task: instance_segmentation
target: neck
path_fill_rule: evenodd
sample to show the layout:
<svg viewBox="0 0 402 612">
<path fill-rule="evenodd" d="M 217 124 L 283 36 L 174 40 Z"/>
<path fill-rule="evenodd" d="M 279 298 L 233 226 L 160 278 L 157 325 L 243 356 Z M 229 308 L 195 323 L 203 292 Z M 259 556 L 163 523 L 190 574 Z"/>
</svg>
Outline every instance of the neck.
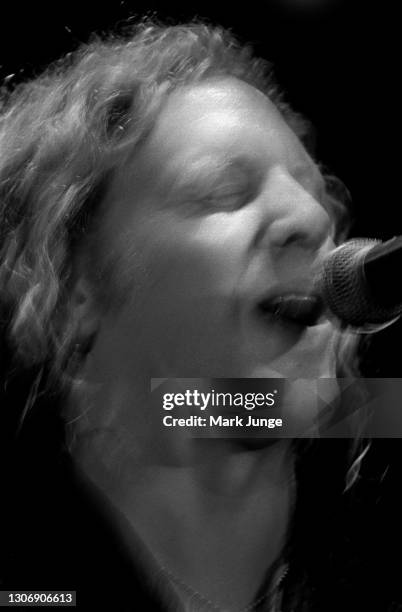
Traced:
<svg viewBox="0 0 402 612">
<path fill-rule="evenodd" d="M 294 497 L 293 461 L 288 440 L 279 441 L 270 446 L 253 448 L 239 440 L 217 439 L 196 439 L 177 434 L 165 439 L 153 421 L 152 406 L 146 403 L 146 394 L 128 387 L 100 387 L 85 404 L 87 408 L 84 426 L 73 447 L 73 454 L 77 462 L 114 505 L 121 511 L 159 564 L 167 568 L 192 588 L 219 605 L 231 609 L 241 609 L 253 600 L 268 570 L 280 556 L 285 543 Z"/>
</svg>

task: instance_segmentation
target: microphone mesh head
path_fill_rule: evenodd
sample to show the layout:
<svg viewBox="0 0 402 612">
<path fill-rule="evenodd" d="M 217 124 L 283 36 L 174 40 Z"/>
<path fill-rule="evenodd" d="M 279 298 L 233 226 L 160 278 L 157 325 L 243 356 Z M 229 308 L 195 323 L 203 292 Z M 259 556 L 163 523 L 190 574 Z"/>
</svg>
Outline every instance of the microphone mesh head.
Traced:
<svg viewBox="0 0 402 612">
<path fill-rule="evenodd" d="M 329 254 L 323 264 L 321 274 L 318 279 L 318 289 L 324 301 L 332 313 L 344 323 L 356 327 L 360 327 L 385 323 L 396 317 L 400 312 L 400 307 L 386 308 L 378 304 L 371 294 L 364 277 L 363 266 L 363 260 L 367 252 L 380 241 L 370 239 L 355 239 L 342 244 Z"/>
</svg>

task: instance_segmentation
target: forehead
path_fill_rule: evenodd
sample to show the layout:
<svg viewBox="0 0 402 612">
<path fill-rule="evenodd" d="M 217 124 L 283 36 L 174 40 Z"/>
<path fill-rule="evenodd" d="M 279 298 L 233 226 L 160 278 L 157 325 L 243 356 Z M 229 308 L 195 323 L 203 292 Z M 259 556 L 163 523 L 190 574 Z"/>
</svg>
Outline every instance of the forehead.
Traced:
<svg viewBox="0 0 402 612">
<path fill-rule="evenodd" d="M 120 200 L 124 192 L 136 192 L 139 200 L 145 200 L 155 194 L 165 193 L 170 184 L 192 169 L 222 167 L 237 162 L 262 174 L 270 167 L 278 163 L 285 165 L 294 173 L 309 171 L 317 172 L 315 166 L 299 139 L 286 123 L 277 108 L 265 94 L 235 77 L 208 81 L 176 89 L 167 99 L 147 140 L 131 159 L 128 167 L 122 168 L 115 178 L 113 191 L 116 198 Z"/>
<path fill-rule="evenodd" d="M 288 126 L 275 106 L 265 94 L 246 83 L 235 78 L 202 83 L 177 90 L 170 96 L 157 122 L 149 143 L 150 147 L 155 146 L 163 157 L 173 165 L 175 161 L 190 160 L 204 154 L 225 154 L 229 156 L 245 155 L 267 163 L 274 162 L 276 157 L 289 165 L 312 162 L 297 136 Z"/>
</svg>

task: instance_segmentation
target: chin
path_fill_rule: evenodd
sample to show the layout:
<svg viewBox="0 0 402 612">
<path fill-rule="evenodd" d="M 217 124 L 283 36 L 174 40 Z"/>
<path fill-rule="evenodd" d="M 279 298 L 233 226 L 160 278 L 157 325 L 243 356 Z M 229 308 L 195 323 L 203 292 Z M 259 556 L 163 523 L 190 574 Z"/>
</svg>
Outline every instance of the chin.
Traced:
<svg viewBox="0 0 402 612">
<path fill-rule="evenodd" d="M 292 324 L 286 324 L 281 321 L 267 325 L 261 330 L 262 326 L 259 322 L 252 321 L 253 325 L 246 327 L 243 336 L 243 346 L 242 357 L 244 377 L 277 378 L 315 378 L 334 377 L 336 372 L 335 361 L 336 346 L 339 335 L 339 331 L 326 318 L 312 326 L 303 326 Z"/>
</svg>

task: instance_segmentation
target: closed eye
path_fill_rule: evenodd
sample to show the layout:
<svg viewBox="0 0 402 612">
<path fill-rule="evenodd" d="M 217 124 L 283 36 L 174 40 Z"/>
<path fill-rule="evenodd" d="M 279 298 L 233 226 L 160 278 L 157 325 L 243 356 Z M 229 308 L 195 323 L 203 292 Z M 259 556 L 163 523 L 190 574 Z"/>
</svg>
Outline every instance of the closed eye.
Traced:
<svg viewBox="0 0 402 612">
<path fill-rule="evenodd" d="M 214 163 L 214 159 L 207 158 L 207 163 L 203 160 L 199 163 L 192 165 L 180 178 L 176 193 L 180 202 L 185 205 L 190 206 L 198 212 L 229 211 L 238 209 L 254 199 L 260 180 L 258 171 L 253 163 L 242 158 L 231 160 L 224 159 L 223 161 L 219 159 Z"/>
<path fill-rule="evenodd" d="M 204 205 L 222 210 L 222 209 L 229 210 L 234 210 L 243 206 L 248 202 L 249 202 L 252 196 L 252 191 L 249 185 L 229 185 L 219 188 L 207 194 L 201 198 L 201 201 Z"/>
</svg>

